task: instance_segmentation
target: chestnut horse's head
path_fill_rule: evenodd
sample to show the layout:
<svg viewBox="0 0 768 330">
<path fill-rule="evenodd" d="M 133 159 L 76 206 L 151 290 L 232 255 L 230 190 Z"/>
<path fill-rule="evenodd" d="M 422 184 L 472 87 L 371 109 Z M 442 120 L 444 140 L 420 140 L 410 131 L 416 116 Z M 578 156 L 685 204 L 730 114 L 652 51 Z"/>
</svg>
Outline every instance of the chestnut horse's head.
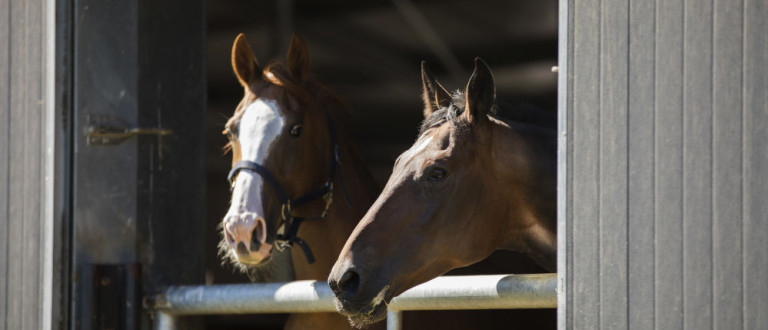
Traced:
<svg viewBox="0 0 768 330">
<path fill-rule="evenodd" d="M 495 86 L 491 71 L 482 60 L 476 58 L 474 71 L 464 91 L 451 95 L 438 83 L 422 62 L 422 76 L 425 119 L 420 134 L 412 147 L 399 156 L 384 190 L 350 236 L 329 277 L 329 283 L 336 296 L 338 310 L 348 316 L 353 324 L 364 326 L 382 319 L 386 314 L 386 303 L 395 296 L 412 287 L 458 267 L 469 265 L 485 258 L 498 248 L 527 249 L 523 237 L 528 233 L 553 235 L 542 239 L 554 240 L 553 230 L 543 230 L 530 203 L 537 198 L 535 193 L 539 172 L 532 162 L 531 149 L 536 147 L 525 142 L 517 133 L 530 128 L 521 125 L 517 130 L 489 113 L 495 112 Z M 554 170 L 552 173 L 552 190 L 554 194 Z"/>
<path fill-rule="evenodd" d="M 226 125 L 224 132 L 228 138 L 232 156 L 233 170 L 229 177 L 232 188 L 231 206 L 221 224 L 222 234 L 220 249 L 224 257 L 245 270 L 249 267 L 266 263 L 270 258 L 281 226 L 285 224 L 287 214 L 293 216 L 316 216 L 326 211 L 330 202 L 324 204 L 321 192 L 305 202 L 303 207 L 296 209 L 286 208 L 286 201 L 311 191 L 320 191 L 329 180 L 329 172 L 333 172 L 334 165 L 332 124 L 323 103 L 336 100 L 323 87 L 308 78 L 310 58 L 306 45 L 300 37 L 294 35 L 291 41 L 286 63 L 275 62 L 262 69 L 244 37 L 241 33 L 235 40 L 232 51 L 232 65 L 235 73 L 244 90 L 244 96 Z"/>
</svg>

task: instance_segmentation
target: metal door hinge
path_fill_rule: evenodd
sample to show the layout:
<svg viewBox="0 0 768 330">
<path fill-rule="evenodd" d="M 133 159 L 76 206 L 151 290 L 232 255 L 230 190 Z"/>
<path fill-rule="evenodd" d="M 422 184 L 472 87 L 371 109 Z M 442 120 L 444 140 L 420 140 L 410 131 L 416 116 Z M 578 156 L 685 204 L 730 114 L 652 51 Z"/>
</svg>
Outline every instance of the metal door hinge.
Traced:
<svg viewBox="0 0 768 330">
<path fill-rule="evenodd" d="M 87 143 L 90 145 L 116 145 L 135 135 L 152 135 L 163 136 L 172 134 L 174 132 L 170 129 L 156 128 L 131 128 L 121 127 L 99 126 L 88 126 Z"/>
</svg>

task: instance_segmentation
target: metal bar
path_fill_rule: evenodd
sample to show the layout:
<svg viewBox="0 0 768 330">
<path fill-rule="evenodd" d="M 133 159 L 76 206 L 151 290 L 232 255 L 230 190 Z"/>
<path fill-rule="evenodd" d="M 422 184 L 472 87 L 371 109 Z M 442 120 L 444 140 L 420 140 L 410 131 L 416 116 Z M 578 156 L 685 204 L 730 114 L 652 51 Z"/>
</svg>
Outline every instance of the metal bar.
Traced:
<svg viewBox="0 0 768 330">
<path fill-rule="evenodd" d="M 163 312 L 158 312 L 154 314 L 154 325 L 153 330 L 176 330 L 178 327 L 177 317 L 173 315 Z"/>
<path fill-rule="evenodd" d="M 196 315 L 219 314 L 336 312 L 332 291 L 325 282 L 307 281 L 296 281 L 285 283 L 244 284 L 208 286 L 185 286 L 171 287 L 161 294 L 147 300 L 153 308 L 161 312 L 176 315 Z M 412 288 L 392 300 L 388 307 L 396 311 L 411 310 L 500 309 L 527 308 L 557 308 L 556 274 L 530 274 L 521 275 L 444 276 Z"/>
<path fill-rule="evenodd" d="M 387 313 L 387 330 L 402 330 L 402 312 L 398 310 L 389 309 Z"/>
<path fill-rule="evenodd" d="M 54 298 L 56 290 L 54 277 L 63 278 L 63 272 L 59 269 L 54 270 L 54 263 L 58 263 L 58 258 L 54 254 L 62 255 L 56 246 L 61 243 L 56 237 L 63 237 L 54 229 L 56 222 L 65 221 L 64 217 L 59 215 L 67 213 L 65 204 L 61 202 L 63 198 L 60 192 L 65 191 L 64 167 L 61 165 L 66 153 L 57 140 L 65 132 L 60 124 L 65 116 L 61 110 L 56 88 L 61 86 L 58 80 L 57 60 L 66 48 L 59 45 L 62 41 L 58 40 L 58 29 L 66 23 L 57 21 L 57 1 L 46 0 L 42 9 L 44 20 L 42 37 L 45 41 L 44 52 L 43 79 L 42 120 L 43 137 L 41 144 L 44 151 L 40 176 L 42 183 L 40 210 L 40 238 L 41 260 L 42 266 L 39 272 L 39 280 L 42 297 L 39 312 L 40 325 L 41 329 L 52 329 L 54 316 L 59 306 L 54 307 L 54 301 L 61 302 L 66 299 Z"/>
<path fill-rule="evenodd" d="M 572 268 L 569 264 L 572 259 L 572 249 L 569 250 L 572 221 L 568 221 L 571 204 L 568 200 L 571 193 L 569 185 L 572 179 L 568 162 L 573 156 L 568 154 L 573 133 L 569 131 L 569 112 L 572 108 L 573 95 L 571 82 L 573 78 L 571 62 L 574 52 L 572 45 L 574 27 L 573 22 L 572 5 L 576 0 L 559 0 L 558 44 L 557 89 L 558 136 L 557 163 L 557 236 L 557 269 L 561 270 L 558 274 L 558 305 L 557 314 L 558 330 L 566 330 L 569 323 L 569 308 L 568 299 L 571 295 L 565 293 L 572 288 L 568 280 L 572 278 Z"/>
<path fill-rule="evenodd" d="M 556 274 L 529 274 L 527 275 L 487 275 L 465 276 L 443 276 L 417 286 L 394 298 L 389 305 L 392 309 L 401 310 L 463 310 L 496 309 L 541 308 L 557 308 L 556 279 Z"/>
<path fill-rule="evenodd" d="M 325 282 L 307 281 L 295 281 L 284 283 L 240 284 L 209 286 L 187 286 L 171 287 L 163 294 L 156 297 L 155 306 L 158 310 L 178 315 L 238 314 L 253 313 L 295 313 L 318 312 L 336 312 L 333 300 L 333 293 Z"/>
</svg>

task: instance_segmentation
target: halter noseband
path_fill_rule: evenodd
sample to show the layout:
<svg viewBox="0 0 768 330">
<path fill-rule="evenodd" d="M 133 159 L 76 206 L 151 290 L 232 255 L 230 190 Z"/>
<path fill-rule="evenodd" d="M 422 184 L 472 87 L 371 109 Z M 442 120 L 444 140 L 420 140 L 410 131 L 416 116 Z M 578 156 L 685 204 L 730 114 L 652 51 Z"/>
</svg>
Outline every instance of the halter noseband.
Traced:
<svg viewBox="0 0 768 330">
<path fill-rule="evenodd" d="M 315 260 L 308 243 L 297 236 L 301 222 L 309 220 L 320 220 L 326 216 L 333 201 L 333 182 L 340 163 L 340 154 L 334 122 L 328 112 L 329 131 L 331 142 L 331 152 L 332 156 L 329 174 L 327 180 L 318 188 L 299 197 L 291 199 L 274 176 L 263 165 L 247 160 L 242 160 L 235 164 L 228 174 L 229 187 L 234 187 L 236 175 L 242 170 L 247 170 L 258 174 L 272 186 L 281 204 L 281 217 L 283 221 L 276 237 L 275 246 L 279 251 L 292 247 L 295 242 L 300 246 L 309 264 L 313 264 Z M 325 207 L 321 214 L 315 217 L 297 217 L 292 214 L 292 210 L 320 198 L 325 201 Z M 349 199 L 339 170 L 339 178 L 346 202 L 350 205 Z"/>
</svg>

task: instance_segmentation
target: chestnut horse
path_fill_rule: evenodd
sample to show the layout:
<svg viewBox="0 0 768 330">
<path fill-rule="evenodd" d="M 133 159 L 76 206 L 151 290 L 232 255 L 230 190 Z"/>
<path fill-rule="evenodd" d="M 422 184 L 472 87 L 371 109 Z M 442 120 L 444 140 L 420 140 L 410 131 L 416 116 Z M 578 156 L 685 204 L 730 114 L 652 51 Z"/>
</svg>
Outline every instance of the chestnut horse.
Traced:
<svg viewBox="0 0 768 330">
<path fill-rule="evenodd" d="M 556 268 L 556 135 L 554 127 L 547 127 L 519 109 L 504 109 L 496 106 L 494 81 L 491 70 L 477 57 L 474 71 L 463 93 L 450 94 L 438 83 L 423 62 L 422 74 L 425 121 L 415 144 L 397 159 L 391 176 L 383 191 L 356 227 L 344 247 L 328 279 L 330 285 L 336 296 L 337 308 L 357 326 L 364 326 L 378 321 L 386 316 L 386 305 L 394 297 L 412 287 L 436 277 L 452 269 L 475 263 L 487 257 L 497 248 L 524 252 L 550 271 Z M 511 117 L 522 118 L 524 122 L 507 120 Z"/>
<path fill-rule="evenodd" d="M 338 110 L 343 108 L 341 101 L 309 75 L 310 56 L 305 42 L 295 34 L 292 38 L 285 63 L 275 61 L 262 69 L 250 48 L 244 35 L 240 33 L 235 40 L 232 51 L 232 66 L 245 94 L 225 128 L 232 154 L 232 170 L 229 177 L 232 188 L 231 207 L 222 222 L 221 252 L 225 258 L 246 272 L 256 272 L 274 266 L 274 252 L 296 246 L 290 251 L 296 279 L 324 280 L 349 234 L 376 197 L 378 187 L 345 136 L 334 125 Z M 289 317 L 286 329 L 335 329 L 350 328 L 347 320 L 336 313 L 316 313 L 312 314 L 295 314 Z"/>
</svg>

